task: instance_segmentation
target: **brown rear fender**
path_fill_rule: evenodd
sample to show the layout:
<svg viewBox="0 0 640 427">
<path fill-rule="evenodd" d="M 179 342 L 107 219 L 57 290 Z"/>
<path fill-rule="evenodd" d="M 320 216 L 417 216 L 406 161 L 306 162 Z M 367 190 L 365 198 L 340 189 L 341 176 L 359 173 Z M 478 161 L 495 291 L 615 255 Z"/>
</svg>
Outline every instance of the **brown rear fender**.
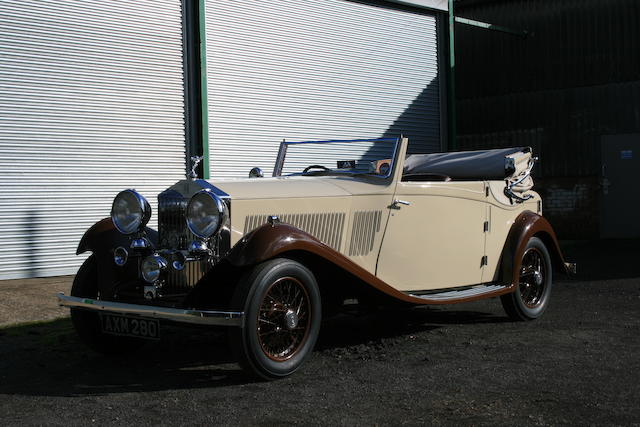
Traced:
<svg viewBox="0 0 640 427">
<path fill-rule="evenodd" d="M 540 238 L 548 249 L 554 269 L 557 271 L 569 274 L 575 266 L 565 262 L 555 233 L 551 225 L 545 218 L 538 214 L 531 211 L 523 211 L 516 219 L 513 224 L 507 237 L 503 251 L 502 268 L 502 275 L 503 281 L 509 283 L 512 289 L 515 289 L 515 285 L 519 282 L 519 273 L 523 254 L 528 242 L 532 237 L 536 237 Z"/>
<path fill-rule="evenodd" d="M 447 302 L 432 300 L 427 297 L 416 297 L 397 290 L 332 248 L 324 244 L 309 234 L 293 226 L 282 223 L 266 224 L 244 236 L 231 250 L 226 259 L 232 266 L 242 269 L 279 256 L 286 257 L 292 254 L 304 254 L 319 258 L 349 274 L 387 296 L 401 302 L 420 305 L 459 302 L 451 300 Z"/>
<path fill-rule="evenodd" d="M 129 243 L 129 238 L 118 231 L 110 218 L 104 218 L 96 223 L 87 230 L 81 239 L 76 252 L 76 255 L 89 251 L 96 253 L 107 252 L 119 246 L 128 247 Z M 153 245 L 157 245 L 158 239 L 158 232 L 146 226 L 145 230 L 146 236 Z"/>
</svg>

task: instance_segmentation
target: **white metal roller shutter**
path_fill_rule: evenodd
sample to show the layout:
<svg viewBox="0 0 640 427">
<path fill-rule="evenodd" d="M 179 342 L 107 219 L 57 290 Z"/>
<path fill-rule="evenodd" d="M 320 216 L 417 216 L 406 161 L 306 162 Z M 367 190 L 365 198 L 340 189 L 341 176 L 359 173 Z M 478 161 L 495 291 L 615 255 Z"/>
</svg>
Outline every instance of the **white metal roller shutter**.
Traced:
<svg viewBox="0 0 640 427">
<path fill-rule="evenodd" d="M 440 150 L 440 100 L 438 80 L 438 48 L 435 16 L 341 0 L 277 0 L 267 1 L 237 0 L 230 2 L 219 0 L 205 0 L 207 94 L 210 172 L 213 177 L 245 176 L 251 167 L 258 166 L 270 172 L 276 157 L 279 142 L 284 138 L 290 141 L 387 137 L 396 137 L 401 133 L 409 137 L 412 152 L 427 152 Z"/>
<path fill-rule="evenodd" d="M 0 279 L 75 273 L 83 258 L 75 256 L 75 249 L 84 231 L 99 219 L 109 216 L 112 199 L 119 190 L 135 187 L 155 206 L 157 193 L 184 175 L 184 130 L 181 7 L 180 0 L 133 0 L 17 1 L 3 0 L 0 4 L 0 181 Z"/>
</svg>

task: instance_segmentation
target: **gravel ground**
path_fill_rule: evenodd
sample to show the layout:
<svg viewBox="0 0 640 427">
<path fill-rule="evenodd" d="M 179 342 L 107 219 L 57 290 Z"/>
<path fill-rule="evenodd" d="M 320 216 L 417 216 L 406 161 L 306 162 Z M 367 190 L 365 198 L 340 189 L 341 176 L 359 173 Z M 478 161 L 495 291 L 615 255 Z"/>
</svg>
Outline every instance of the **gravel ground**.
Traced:
<svg viewBox="0 0 640 427">
<path fill-rule="evenodd" d="M 546 425 L 553 424 L 640 425 L 640 340 L 637 332 L 640 326 L 640 241 L 579 243 L 566 244 L 566 253 L 581 264 L 577 279 L 557 281 L 549 309 L 541 320 L 519 324 L 507 320 L 497 299 L 452 306 L 377 313 L 366 316 L 346 316 L 324 323 L 318 347 L 301 371 L 284 380 L 266 383 L 249 381 L 232 361 L 223 334 L 209 331 L 198 333 L 175 329 L 167 331 L 162 341 L 128 358 L 107 358 L 85 349 L 75 338 L 68 317 L 35 324 L 6 326 L 0 329 L 0 423 L 4 425 L 45 424 L 50 425 L 123 424 L 345 424 Z M 0 298 L 4 297 L 6 281 L 0 284 Z M 47 289 L 48 295 L 59 289 Z"/>
<path fill-rule="evenodd" d="M 53 296 L 57 292 L 63 292 L 69 296 L 74 275 L 44 278 L 23 279 L 0 281 L 0 328 L 15 324 L 51 320 L 68 316 L 68 309 L 59 306 Z"/>
</svg>

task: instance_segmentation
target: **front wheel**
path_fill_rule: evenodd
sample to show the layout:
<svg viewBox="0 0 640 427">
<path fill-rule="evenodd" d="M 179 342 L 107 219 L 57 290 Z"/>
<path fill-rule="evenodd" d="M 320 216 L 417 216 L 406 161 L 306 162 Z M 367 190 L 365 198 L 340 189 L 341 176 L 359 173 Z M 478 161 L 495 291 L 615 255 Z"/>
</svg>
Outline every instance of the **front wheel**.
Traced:
<svg viewBox="0 0 640 427">
<path fill-rule="evenodd" d="M 321 302 L 320 293 L 314 276 L 310 270 L 300 263 L 289 259 L 280 258 L 267 261 L 256 266 L 241 279 L 232 301 L 233 306 L 244 311 L 244 327 L 230 329 L 230 344 L 242 367 L 255 375 L 264 379 L 276 379 L 285 377 L 295 372 L 313 350 L 320 329 L 321 313 Z"/>
<path fill-rule="evenodd" d="M 549 303 L 552 284 L 552 267 L 549 253 L 543 242 L 538 238 L 532 237 L 525 248 L 522 258 L 518 285 L 514 292 L 501 296 L 501 302 L 508 316 L 514 320 L 533 320 L 539 318 L 546 309 Z"/>
</svg>

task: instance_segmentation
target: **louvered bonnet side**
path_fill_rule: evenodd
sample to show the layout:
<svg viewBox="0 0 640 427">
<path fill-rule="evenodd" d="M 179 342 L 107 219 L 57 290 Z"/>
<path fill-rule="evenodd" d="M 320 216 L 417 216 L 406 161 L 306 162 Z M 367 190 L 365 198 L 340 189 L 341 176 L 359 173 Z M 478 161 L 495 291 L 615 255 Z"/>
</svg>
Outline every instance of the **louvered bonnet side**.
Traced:
<svg viewBox="0 0 640 427">
<path fill-rule="evenodd" d="M 324 213 L 281 213 L 250 215 L 245 217 L 244 228 L 244 234 L 246 234 L 267 222 L 269 215 L 275 215 L 283 222 L 294 226 L 312 235 L 325 244 L 331 247 L 337 251 L 341 251 L 342 237 L 345 222 L 346 212 L 326 212 Z"/>
</svg>

